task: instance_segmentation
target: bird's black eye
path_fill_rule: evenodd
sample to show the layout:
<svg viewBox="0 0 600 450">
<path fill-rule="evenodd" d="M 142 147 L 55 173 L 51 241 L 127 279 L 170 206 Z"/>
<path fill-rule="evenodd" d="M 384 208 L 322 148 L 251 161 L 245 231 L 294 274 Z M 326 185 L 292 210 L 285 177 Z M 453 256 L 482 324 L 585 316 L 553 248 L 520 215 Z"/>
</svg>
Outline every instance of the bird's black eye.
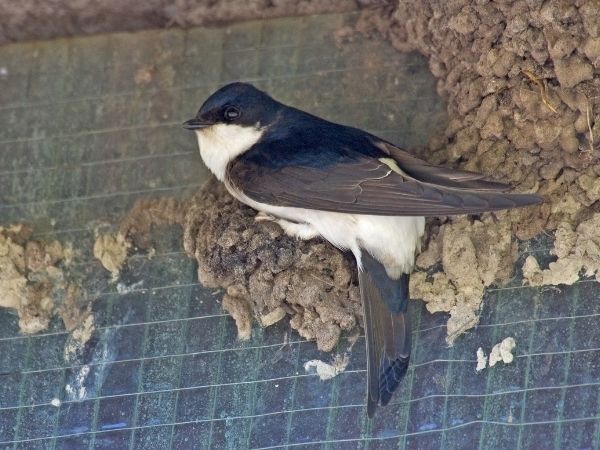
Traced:
<svg viewBox="0 0 600 450">
<path fill-rule="evenodd" d="M 233 121 L 237 119 L 241 114 L 240 110 L 237 107 L 233 106 L 228 106 L 224 111 L 224 116 L 225 120 L 229 121 Z"/>
</svg>

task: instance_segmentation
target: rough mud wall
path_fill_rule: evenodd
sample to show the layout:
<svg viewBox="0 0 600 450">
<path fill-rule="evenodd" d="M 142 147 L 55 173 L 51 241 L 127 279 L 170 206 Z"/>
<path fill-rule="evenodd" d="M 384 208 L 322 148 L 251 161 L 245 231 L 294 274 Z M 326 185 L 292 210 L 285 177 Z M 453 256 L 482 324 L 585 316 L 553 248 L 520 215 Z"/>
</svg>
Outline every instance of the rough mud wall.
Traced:
<svg viewBox="0 0 600 450">
<path fill-rule="evenodd" d="M 517 257 L 517 244 L 512 235 L 509 222 L 501 218 L 507 213 L 501 213 L 496 215 L 486 214 L 479 219 L 473 219 L 463 216 L 451 222 L 444 223 L 438 228 L 431 227 L 429 231 L 431 236 L 427 249 L 417 259 L 417 268 L 427 270 L 441 262 L 442 270 L 429 274 L 425 271 L 417 271 L 411 275 L 410 297 L 424 300 L 429 313 L 448 312 L 450 316 L 447 325 L 447 340 L 450 344 L 463 332 L 475 326 L 479 322 L 478 313 L 486 288 L 493 284 L 502 284 L 512 277 L 514 263 Z"/>
<path fill-rule="evenodd" d="M 596 281 L 600 282 L 600 213 L 595 213 L 591 219 L 583 221 L 575 228 L 572 224 L 564 222 L 559 225 L 556 231 L 553 253 L 557 256 L 557 260 L 550 263 L 548 269 L 541 269 L 537 261 L 533 256 L 529 256 L 526 260 L 523 267 L 523 277 L 528 284 L 536 286 L 547 285 L 572 284 L 578 280 L 581 272 L 587 277 L 595 277 Z"/>
<path fill-rule="evenodd" d="M 120 31 L 126 31 L 177 26 L 182 27 L 228 23 L 243 20 L 334 12 L 352 11 L 379 2 L 368 0 L 261 0 L 242 1 L 236 0 L 201 0 L 197 1 L 185 0 L 168 1 L 164 0 L 133 1 L 111 0 L 96 1 L 88 0 L 52 0 L 48 1 L 30 0 L 0 2 L 0 43 Z"/>
<path fill-rule="evenodd" d="M 189 255 L 193 255 L 199 263 L 198 278 L 206 287 L 227 287 L 222 306 L 235 317 L 241 339 L 249 338 L 252 315 L 264 326 L 268 326 L 288 314 L 292 317 L 290 323 L 305 339 L 315 339 L 320 350 L 331 351 L 337 343 L 342 330 L 351 330 L 357 325 L 362 313 L 354 260 L 322 240 L 303 242 L 289 237 L 274 223 L 257 223 L 254 219 L 256 211 L 241 205 L 228 194 L 222 184 L 213 179 L 204 188 L 209 195 L 199 195 L 193 199 L 184 221 L 184 246 Z"/>
</svg>

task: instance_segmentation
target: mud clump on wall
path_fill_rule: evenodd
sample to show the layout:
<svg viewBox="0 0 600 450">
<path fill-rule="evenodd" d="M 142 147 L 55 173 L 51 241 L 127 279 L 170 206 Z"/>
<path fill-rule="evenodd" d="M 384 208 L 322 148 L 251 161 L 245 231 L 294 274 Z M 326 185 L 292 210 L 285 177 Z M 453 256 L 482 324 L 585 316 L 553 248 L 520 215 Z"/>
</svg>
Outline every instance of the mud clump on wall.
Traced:
<svg viewBox="0 0 600 450">
<path fill-rule="evenodd" d="M 62 247 L 56 242 L 45 246 L 35 241 L 30 241 L 31 229 L 22 225 L 16 225 L 5 228 L 0 228 L 0 306 L 16 309 L 19 317 L 19 328 L 26 333 L 33 333 L 46 329 L 50 320 L 54 306 L 51 296 L 51 291 L 54 283 L 62 278 L 62 272 L 55 266 L 62 257 Z"/>
<path fill-rule="evenodd" d="M 183 227 L 185 251 L 198 262 L 198 279 L 205 287 L 226 289 L 222 305 L 235 319 L 240 339 L 250 339 L 253 319 L 264 326 L 271 325 L 290 315 L 290 324 L 303 338 L 316 340 L 319 350 L 331 351 L 337 343 L 342 331 L 354 329 L 363 317 L 354 259 L 321 240 L 303 242 L 286 236 L 277 224 L 254 221 L 256 211 L 241 204 L 227 193 L 223 185 L 213 178 L 192 198 L 179 202 L 174 199 L 145 199 L 138 202 L 122 223 L 120 230 L 141 249 L 151 245 L 147 235 L 152 226 L 179 223 Z M 164 214 L 168 208 L 173 214 Z M 169 223 L 160 218 L 169 217 Z"/>
<path fill-rule="evenodd" d="M 362 312 L 354 262 L 351 256 L 345 255 L 323 240 L 304 242 L 286 236 L 276 223 L 255 223 L 255 211 L 240 204 L 228 194 L 222 184 L 213 179 L 192 202 L 184 223 L 184 245 L 187 253 L 194 256 L 198 262 L 198 279 L 205 287 L 226 287 L 223 305 L 235 318 L 242 338 L 249 338 L 249 322 L 252 315 L 262 323 L 269 324 L 274 318 L 283 318 L 282 311 L 291 316 L 291 326 L 307 339 L 316 339 L 319 350 L 330 351 L 335 346 L 342 330 L 349 330 L 355 327 Z"/>
<path fill-rule="evenodd" d="M 577 281 L 581 272 L 588 277 L 595 277 L 596 281 L 600 282 L 600 213 L 596 213 L 592 218 L 582 222 L 574 229 L 571 224 L 564 222 L 559 225 L 556 231 L 556 237 L 552 253 L 557 256 L 557 260 L 549 264 L 549 268 L 542 270 L 534 256 L 528 256 L 523 267 L 523 275 L 526 283 L 533 286 L 566 284 L 570 285 Z"/>
<path fill-rule="evenodd" d="M 447 341 L 450 345 L 458 336 L 478 323 L 478 313 L 486 288 L 493 284 L 502 284 L 512 276 L 514 262 L 517 257 L 517 243 L 512 237 L 510 225 L 506 220 L 501 220 L 503 213 L 496 214 L 485 214 L 477 219 L 462 216 L 451 222 L 444 223 L 437 229 L 430 229 L 431 237 L 427 250 L 417 257 L 417 268 L 428 269 L 441 262 L 442 270 L 428 276 L 427 272 L 419 271 L 412 274 L 410 288 L 411 297 L 425 300 L 428 312 L 449 312 L 450 316 L 447 325 Z"/>
<path fill-rule="evenodd" d="M 88 307 L 82 306 L 78 300 L 81 296 L 80 290 L 70 281 L 64 270 L 71 262 L 73 255 L 71 248 L 55 241 L 32 240 L 32 228 L 22 224 L 5 227 L 0 227 L 0 307 L 16 309 L 19 319 L 19 327 L 22 333 L 35 333 L 47 329 L 53 316 L 58 314 L 68 331 L 74 331 L 88 320 L 88 328 L 92 327 L 93 321 Z"/>
<path fill-rule="evenodd" d="M 131 245 L 125 238 L 123 234 L 117 233 L 116 235 L 108 234 L 98 234 L 94 243 L 93 250 L 93 255 L 101 263 L 104 268 L 112 274 L 113 281 L 117 280 L 120 272 L 125 262 Z"/>
</svg>

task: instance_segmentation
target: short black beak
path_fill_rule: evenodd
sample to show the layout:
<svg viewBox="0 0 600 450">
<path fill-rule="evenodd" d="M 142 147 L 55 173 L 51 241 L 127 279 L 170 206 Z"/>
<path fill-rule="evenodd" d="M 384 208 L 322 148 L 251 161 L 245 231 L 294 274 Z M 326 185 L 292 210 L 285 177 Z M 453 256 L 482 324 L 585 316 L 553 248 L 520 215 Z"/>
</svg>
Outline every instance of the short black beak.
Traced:
<svg viewBox="0 0 600 450">
<path fill-rule="evenodd" d="M 213 124 L 201 120 L 201 119 L 197 118 L 193 118 L 183 123 L 183 128 L 187 129 L 188 130 L 195 130 L 207 127 Z"/>
</svg>

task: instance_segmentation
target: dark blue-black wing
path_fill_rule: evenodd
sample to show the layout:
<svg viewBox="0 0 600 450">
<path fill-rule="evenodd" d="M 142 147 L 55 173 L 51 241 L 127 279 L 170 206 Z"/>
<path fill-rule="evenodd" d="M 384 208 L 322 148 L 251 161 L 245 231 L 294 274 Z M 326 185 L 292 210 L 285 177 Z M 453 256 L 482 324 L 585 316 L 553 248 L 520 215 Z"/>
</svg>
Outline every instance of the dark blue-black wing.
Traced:
<svg viewBox="0 0 600 450">
<path fill-rule="evenodd" d="M 274 205 L 359 214 L 403 216 L 438 216 L 458 214 L 472 214 L 540 203 L 542 199 L 538 195 L 508 192 L 512 186 L 489 180 L 479 174 L 431 165 L 388 143 L 354 129 L 351 133 L 333 139 L 325 134 L 319 135 L 318 130 L 310 137 L 296 136 L 283 139 L 260 142 L 228 165 L 227 176 L 230 183 L 250 198 L 258 202 Z"/>
</svg>

